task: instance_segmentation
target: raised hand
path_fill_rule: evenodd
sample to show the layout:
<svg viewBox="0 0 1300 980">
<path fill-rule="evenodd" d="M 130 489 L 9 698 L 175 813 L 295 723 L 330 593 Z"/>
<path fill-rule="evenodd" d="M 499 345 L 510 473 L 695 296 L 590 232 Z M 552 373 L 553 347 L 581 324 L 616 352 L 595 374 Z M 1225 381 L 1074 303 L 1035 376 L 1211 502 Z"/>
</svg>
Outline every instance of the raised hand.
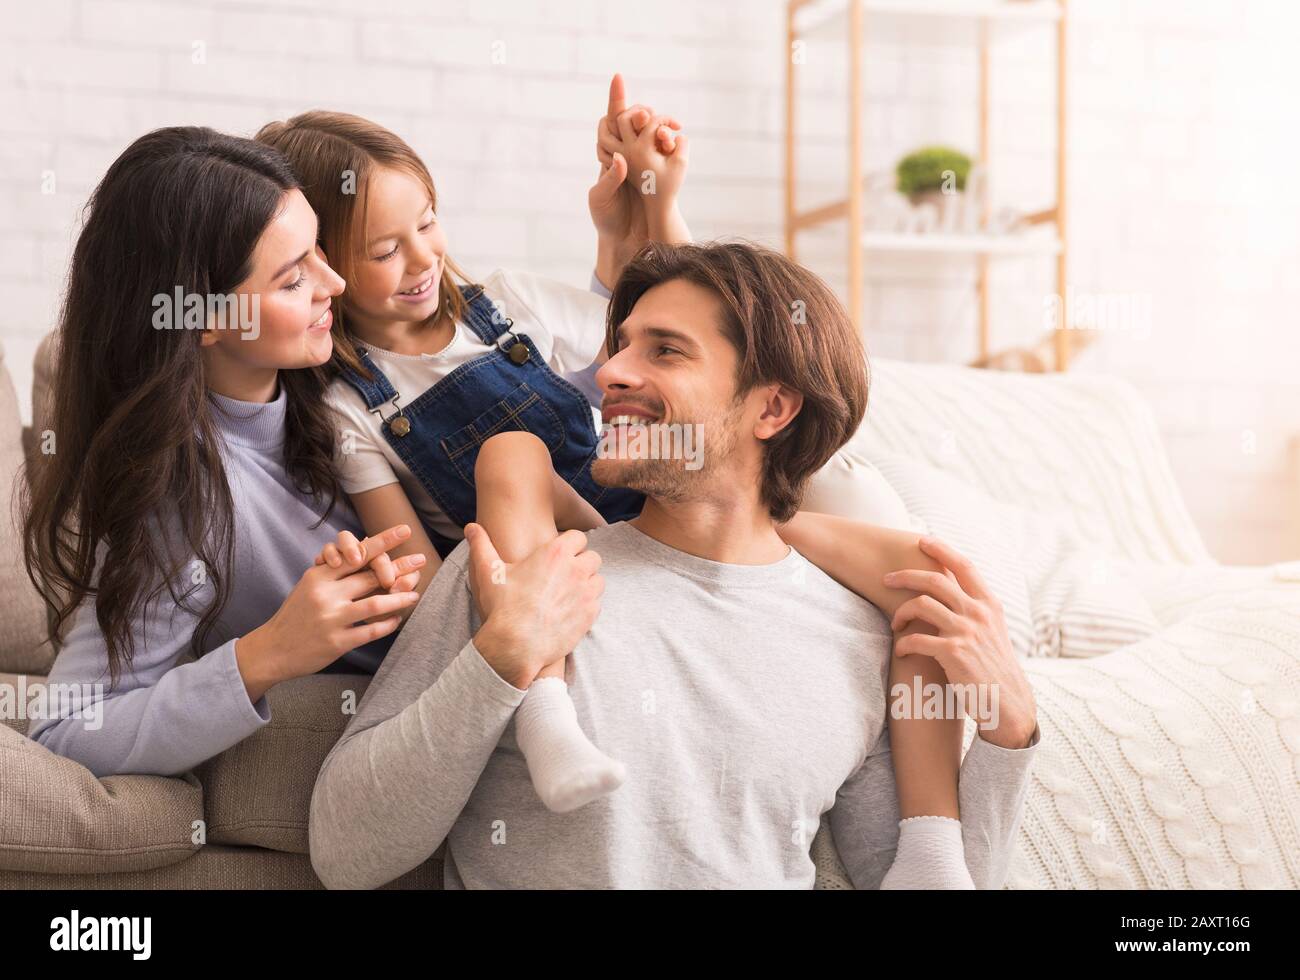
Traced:
<svg viewBox="0 0 1300 980">
<path fill-rule="evenodd" d="M 607 112 L 598 123 L 597 136 L 597 157 L 602 166 L 608 166 L 611 161 L 611 153 L 600 146 L 601 132 L 620 139 L 620 132 L 617 121 L 619 116 L 628 110 L 634 133 L 639 135 L 649 120 L 655 115 L 652 109 L 638 103 L 630 108 L 626 105 L 625 84 L 621 74 L 616 73 L 611 80 Z M 676 135 L 673 130 L 682 128 L 674 119 L 669 119 L 654 131 L 660 151 L 668 155 L 674 151 L 676 143 Z"/>
<path fill-rule="evenodd" d="M 606 114 L 598 120 L 596 153 L 602 167 L 596 183 L 589 192 L 589 209 L 598 234 L 597 275 L 607 286 L 611 286 L 627 260 L 649 240 L 690 241 L 689 232 L 676 209 L 676 192 L 684 178 L 687 157 L 684 151 L 685 136 L 674 132 L 682 127 L 673 117 L 656 114 L 652 108 L 639 104 L 627 107 L 623 77 L 616 73 L 611 80 Z M 650 182 L 654 195 L 643 193 L 644 173 L 648 170 L 655 175 Z"/>
<path fill-rule="evenodd" d="M 613 160 L 619 157 L 624 159 L 631 176 L 628 186 L 643 197 L 648 215 L 652 215 L 656 206 L 662 209 L 675 207 L 676 197 L 684 181 L 689 161 L 688 138 L 685 133 L 672 134 L 672 129 L 681 129 L 680 124 L 670 116 L 657 114 L 645 107 L 637 106 L 618 113 L 614 120 L 617 133 L 612 133 L 607 125 L 602 126 L 597 146 Z M 669 134 L 673 150 L 665 152 L 665 138 L 660 134 Z M 634 123 L 635 119 L 643 122 L 639 130 Z M 660 198 L 657 203 L 650 198 Z"/>
</svg>

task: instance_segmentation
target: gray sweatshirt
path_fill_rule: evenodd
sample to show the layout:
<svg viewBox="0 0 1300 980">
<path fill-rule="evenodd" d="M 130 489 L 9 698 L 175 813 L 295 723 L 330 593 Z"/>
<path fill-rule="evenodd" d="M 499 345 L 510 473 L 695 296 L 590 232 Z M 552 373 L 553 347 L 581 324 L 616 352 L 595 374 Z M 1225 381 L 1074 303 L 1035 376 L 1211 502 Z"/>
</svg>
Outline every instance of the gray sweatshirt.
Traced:
<svg viewBox="0 0 1300 980">
<path fill-rule="evenodd" d="M 590 532 L 606 584 L 600 618 L 568 659 L 567 678 L 582 728 L 598 747 L 627 765 L 627 779 L 617 791 L 567 815 L 549 812 L 537 797 L 515 738 L 513 715 L 525 693 L 500 678 L 471 640 L 479 625 L 466 579 L 467 544 L 456 548 L 432 582 L 318 777 L 311 806 L 310 849 L 315 870 L 330 887 L 377 887 L 419 865 L 447 839 L 446 887 L 811 888 L 815 873 L 808 849 L 821 820 L 828 817 L 835 844 L 857 888 L 876 888 L 894 859 L 899 811 L 885 719 L 885 697 L 892 636 L 880 610 L 841 587 L 792 549 L 779 563 L 757 566 L 718 563 L 676 551 L 624 522 Z M 978 888 L 997 887 L 1005 877 L 1038 737 L 1028 748 L 1009 751 L 976 738 L 961 765 L 959 795 L 967 863 Z"/>
<path fill-rule="evenodd" d="M 321 506 L 294 487 L 283 466 L 286 396 L 282 388 L 276 400 L 266 404 L 240 402 L 212 394 L 225 447 L 223 455 L 234 504 L 235 544 L 230 596 L 206 642 L 206 654 L 195 661 L 188 655 L 199 615 L 211 598 L 212 584 L 198 567 L 186 568 L 178 593 L 198 584 L 188 609 L 178 607 L 165 592 L 134 622 L 135 654 L 131 668 L 123 673 L 117 686 L 109 690 L 105 642 L 89 600 L 78 609 L 49 677 L 50 684 L 67 685 L 59 697 L 60 717 L 33 721 L 29 736 L 53 751 L 83 764 L 100 777 L 117 773 L 178 774 L 231 747 L 271 720 L 266 698 L 251 703 L 234 659 L 235 639 L 268 621 L 326 543 L 344 529 L 364 535 L 347 499 L 342 497 L 332 514 L 319 526 Z M 381 642 L 346 655 L 352 669 L 375 671 L 388 644 Z"/>
</svg>

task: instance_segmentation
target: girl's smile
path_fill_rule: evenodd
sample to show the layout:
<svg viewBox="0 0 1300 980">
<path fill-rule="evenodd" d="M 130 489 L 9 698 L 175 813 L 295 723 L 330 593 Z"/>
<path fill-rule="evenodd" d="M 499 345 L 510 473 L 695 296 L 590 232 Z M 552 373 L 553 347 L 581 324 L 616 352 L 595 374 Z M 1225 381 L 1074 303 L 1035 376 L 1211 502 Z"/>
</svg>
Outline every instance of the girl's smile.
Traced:
<svg viewBox="0 0 1300 980">
<path fill-rule="evenodd" d="M 404 302 L 419 304 L 432 297 L 436 298 L 438 285 L 441 273 L 441 261 L 428 274 L 428 276 L 408 289 L 395 294 L 395 298 Z"/>
</svg>

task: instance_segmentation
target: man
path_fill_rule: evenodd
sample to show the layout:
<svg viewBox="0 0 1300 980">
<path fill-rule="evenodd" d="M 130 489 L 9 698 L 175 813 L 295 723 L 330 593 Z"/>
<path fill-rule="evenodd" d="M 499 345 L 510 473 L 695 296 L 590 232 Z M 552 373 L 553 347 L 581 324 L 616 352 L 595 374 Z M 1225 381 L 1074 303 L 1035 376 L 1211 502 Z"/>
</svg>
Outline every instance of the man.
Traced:
<svg viewBox="0 0 1300 980">
<path fill-rule="evenodd" d="M 778 254 L 746 245 L 649 246 L 624 271 L 609 305 L 609 359 L 598 372 L 611 445 L 592 466 L 598 482 L 648 494 L 638 518 L 589 532 L 569 532 L 517 565 L 501 567 L 483 529 L 473 525 L 428 589 L 319 776 L 311 809 L 311 855 L 318 874 L 331 887 L 376 887 L 422 863 L 447 839 L 446 887 L 811 887 L 815 876 L 808 845 L 827 810 L 835 844 L 856 887 L 878 888 L 899 847 L 899 812 L 885 720 L 891 629 L 880 610 L 832 581 L 781 540 L 774 527 L 794 512 L 808 479 L 855 430 L 865 411 L 867 384 L 862 348 L 844 311 L 819 279 Z M 978 735 L 961 765 L 959 794 L 966 863 L 976 887 L 997 887 L 1004 879 L 1038 735 L 1031 697 L 998 617 L 982 614 L 961 625 L 980 650 L 971 680 L 1007 688 L 997 726 Z M 620 789 L 570 813 L 551 813 L 536 796 L 515 738 L 513 715 L 537 671 L 571 651 L 568 680 L 582 729 L 628 768 Z M 645 457 L 650 427 L 701 424 L 707 436 L 702 461 Z M 968 608 L 990 600 L 974 572 L 949 553 Z"/>
</svg>

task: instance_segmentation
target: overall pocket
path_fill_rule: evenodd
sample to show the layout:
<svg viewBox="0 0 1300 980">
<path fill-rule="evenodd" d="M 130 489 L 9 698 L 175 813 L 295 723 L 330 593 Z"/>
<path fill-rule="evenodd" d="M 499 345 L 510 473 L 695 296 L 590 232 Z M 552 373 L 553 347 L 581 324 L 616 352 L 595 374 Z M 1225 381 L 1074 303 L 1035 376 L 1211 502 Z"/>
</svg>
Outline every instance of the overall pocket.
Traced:
<svg viewBox="0 0 1300 980">
<path fill-rule="evenodd" d="M 440 444 L 453 468 L 468 486 L 474 487 L 474 468 L 483 441 L 500 432 L 515 431 L 527 431 L 540 438 L 552 455 L 564 444 L 565 432 L 560 419 L 554 410 L 539 393 L 522 382 L 506 396 L 467 425 L 440 440 Z"/>
</svg>

